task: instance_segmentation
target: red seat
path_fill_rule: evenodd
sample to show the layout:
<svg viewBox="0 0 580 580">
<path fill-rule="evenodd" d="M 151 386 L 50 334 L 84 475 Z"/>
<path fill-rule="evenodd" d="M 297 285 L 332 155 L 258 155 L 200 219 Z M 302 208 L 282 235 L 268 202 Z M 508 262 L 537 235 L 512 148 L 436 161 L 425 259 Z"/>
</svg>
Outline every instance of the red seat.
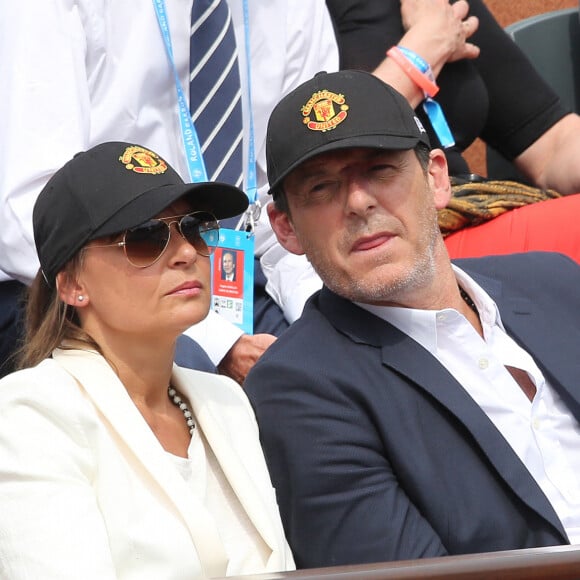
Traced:
<svg viewBox="0 0 580 580">
<path fill-rule="evenodd" d="M 573 195 L 540 202 L 509 211 L 481 225 L 469 228 L 465 228 L 446 237 L 445 242 L 451 258 L 472 257 L 530 251 L 554 251 L 564 253 L 580 264 L 580 194 Z"/>
</svg>

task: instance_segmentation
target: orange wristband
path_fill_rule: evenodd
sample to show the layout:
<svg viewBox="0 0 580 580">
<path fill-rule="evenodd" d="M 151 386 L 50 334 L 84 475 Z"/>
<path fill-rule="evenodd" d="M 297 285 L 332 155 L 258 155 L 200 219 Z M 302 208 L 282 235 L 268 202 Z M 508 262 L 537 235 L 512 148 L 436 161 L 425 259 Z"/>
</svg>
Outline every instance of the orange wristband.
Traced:
<svg viewBox="0 0 580 580">
<path fill-rule="evenodd" d="M 423 73 L 414 65 L 410 62 L 404 54 L 400 51 L 398 47 L 394 46 L 387 51 L 387 56 L 393 59 L 407 75 L 418 87 L 422 89 L 425 94 L 430 97 L 434 97 L 438 93 L 439 88 L 427 75 Z"/>
</svg>

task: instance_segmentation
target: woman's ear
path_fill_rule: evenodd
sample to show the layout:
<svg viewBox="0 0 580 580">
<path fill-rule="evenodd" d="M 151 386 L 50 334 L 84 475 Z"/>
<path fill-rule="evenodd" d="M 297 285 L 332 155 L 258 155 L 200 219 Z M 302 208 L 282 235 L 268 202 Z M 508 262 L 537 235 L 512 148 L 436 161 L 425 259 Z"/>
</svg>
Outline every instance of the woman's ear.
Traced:
<svg viewBox="0 0 580 580">
<path fill-rule="evenodd" d="M 267 209 L 272 228 L 274 231 L 279 242 L 285 249 L 294 254 L 300 255 L 304 254 L 301 244 L 296 235 L 293 223 L 292 222 L 288 213 L 279 210 L 275 207 L 275 203 L 272 202 L 267 205 Z"/>
<path fill-rule="evenodd" d="M 441 149 L 433 149 L 430 153 L 429 167 L 428 171 L 433 193 L 436 210 L 442 209 L 446 207 L 450 200 L 452 195 L 451 190 L 451 185 L 448 171 L 448 167 L 445 155 Z"/>
<path fill-rule="evenodd" d="M 83 307 L 87 305 L 89 301 L 89 297 L 85 291 L 83 284 L 74 278 L 70 272 L 62 271 L 57 274 L 56 279 L 57 291 L 60 299 L 65 303 L 71 306 L 78 307 Z"/>
</svg>

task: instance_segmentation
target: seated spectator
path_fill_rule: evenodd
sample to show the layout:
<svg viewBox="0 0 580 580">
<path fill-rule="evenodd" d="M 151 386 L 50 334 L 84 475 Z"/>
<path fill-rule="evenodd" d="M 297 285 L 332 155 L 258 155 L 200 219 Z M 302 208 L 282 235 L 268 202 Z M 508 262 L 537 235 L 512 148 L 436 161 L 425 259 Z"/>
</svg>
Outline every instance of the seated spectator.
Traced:
<svg viewBox="0 0 580 580">
<path fill-rule="evenodd" d="M 154 8 L 163 2 L 146 2 L 136 10 L 133 0 L 103 3 L 87 0 L 51 2 L 12 2 L 5 4 L 0 27 L 0 96 L 4 121 L 0 137 L 0 331 L 0 376 L 10 368 L 1 366 L 18 339 L 18 300 L 24 285 L 30 285 L 38 268 L 32 233 L 31 213 L 36 197 L 51 175 L 77 152 L 113 140 L 142 142 L 162 153 L 183 178 L 189 179 L 188 154 L 183 142 L 175 74 L 176 70 L 189 105 L 190 59 L 205 56 L 190 46 L 193 0 L 165 0 L 169 35 L 172 42 L 174 71 Z M 247 155 L 252 143 L 257 164 L 244 164 L 244 182 L 248 186 L 250 169 L 255 173 L 260 200 L 267 200 L 265 137 L 267 118 L 279 98 L 320 70 L 338 70 L 338 53 L 333 28 L 324 0 L 312 0 L 307 11 L 296 8 L 302 4 L 280 0 L 248 3 L 246 15 L 243 1 L 206 2 L 209 11 L 224 3 L 229 7 L 236 39 L 243 119 L 243 148 Z M 187 330 L 187 335 L 199 343 L 222 372 L 241 383 L 251 365 L 287 325 L 264 291 L 266 281 L 257 260 L 256 274 L 254 334 L 248 334 L 212 310 L 204 320 Z M 255 256 L 268 261 L 267 268 L 275 270 L 284 257 L 263 211 L 255 226 Z M 199 366 L 199 359 L 189 360 L 189 366 Z M 135 54 L 146 54 L 147 58 L 135 58 Z"/>
<path fill-rule="evenodd" d="M 174 366 L 175 342 L 184 330 L 207 316 L 210 300 L 210 255 L 219 239 L 218 219 L 236 216 L 248 206 L 247 196 L 234 186 L 217 183 L 185 183 L 159 154 L 128 142 L 106 142 L 76 156 L 54 174 L 40 193 L 33 210 L 34 237 L 41 267 L 32 285 L 27 306 L 26 337 L 18 371 L 0 380 L 0 577 L 15 580 L 35 578 L 46 580 L 156 578 L 197 579 L 292 569 L 293 565 L 260 445 L 254 415 L 239 385 L 229 378 Z"/>
<path fill-rule="evenodd" d="M 446 206 L 452 193 L 444 151 L 430 148 L 428 134 L 404 97 L 373 75 L 359 70 L 317 75 L 284 98 L 271 115 L 268 130 L 268 175 L 274 202 L 269 207 L 270 221 L 281 244 L 292 253 L 305 254 L 325 284 L 310 300 L 301 317 L 265 353 L 250 372 L 244 385 L 256 412 L 262 440 L 290 545 L 299 568 L 419 558 L 555 545 L 580 542 L 580 392 L 577 353 L 580 336 L 580 266 L 561 254 L 536 252 L 451 262 L 438 226 L 437 211 Z"/>
</svg>

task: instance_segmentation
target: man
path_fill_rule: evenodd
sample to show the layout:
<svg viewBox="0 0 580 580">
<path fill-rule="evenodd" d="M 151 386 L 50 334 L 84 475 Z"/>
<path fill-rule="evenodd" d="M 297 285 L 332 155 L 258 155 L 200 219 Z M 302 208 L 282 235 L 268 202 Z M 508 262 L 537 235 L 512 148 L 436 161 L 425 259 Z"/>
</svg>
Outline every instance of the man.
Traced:
<svg viewBox="0 0 580 580">
<path fill-rule="evenodd" d="M 235 271 L 236 265 L 234 253 L 231 251 L 224 251 L 222 255 L 222 260 L 221 279 L 227 281 L 236 281 L 236 273 Z"/>
<path fill-rule="evenodd" d="M 267 139 L 268 174 L 275 205 L 268 212 L 279 242 L 292 253 L 306 254 L 325 285 L 308 303 L 303 314 L 259 360 L 244 384 L 255 408 L 288 539 L 299 568 L 439 556 L 580 542 L 580 427 L 579 349 L 580 341 L 580 268 L 561 254 L 526 254 L 450 262 L 437 225 L 437 209 L 445 206 L 451 192 L 444 152 L 430 149 L 426 132 L 403 97 L 371 74 L 345 71 L 318 75 L 283 98 L 270 117 Z"/>
<path fill-rule="evenodd" d="M 175 78 L 152 1 L 145 3 L 136 10 L 134 0 L 120 0 L 110 3 L 97 0 L 7 3 L 0 25 L 0 96 L 5 120 L 0 139 L 0 365 L 4 354 L 2 346 L 13 347 L 15 340 L 6 333 L 18 322 L 17 301 L 23 289 L 35 276 L 38 266 L 32 235 L 31 212 L 37 195 L 51 175 L 70 157 L 101 142 L 115 140 L 138 142 L 162 153 L 183 177 L 189 179 L 186 154 L 182 139 Z M 248 19 L 244 14 L 244 2 L 228 1 L 236 38 L 244 119 L 244 148 L 247 156 L 250 140 L 250 118 L 253 122 L 253 144 L 257 163 L 256 174 L 260 197 L 266 198 L 265 135 L 268 115 L 280 97 L 322 68 L 338 69 L 338 54 L 333 28 L 323 0 L 313 1 L 306 12 L 299 0 L 252 1 L 247 3 Z M 243 334 L 238 327 L 212 312 L 207 320 L 190 329 L 189 335 L 200 343 L 221 370 L 240 382 L 253 362 L 275 338 L 260 328 L 254 336 Z M 165 0 L 175 67 L 185 93 L 189 98 L 190 42 L 192 1 Z M 269 254 L 270 269 L 274 268 L 275 238 L 267 223 L 266 211 L 256 226 L 256 255 Z M 248 106 L 251 82 L 252 112 Z"/>
</svg>

